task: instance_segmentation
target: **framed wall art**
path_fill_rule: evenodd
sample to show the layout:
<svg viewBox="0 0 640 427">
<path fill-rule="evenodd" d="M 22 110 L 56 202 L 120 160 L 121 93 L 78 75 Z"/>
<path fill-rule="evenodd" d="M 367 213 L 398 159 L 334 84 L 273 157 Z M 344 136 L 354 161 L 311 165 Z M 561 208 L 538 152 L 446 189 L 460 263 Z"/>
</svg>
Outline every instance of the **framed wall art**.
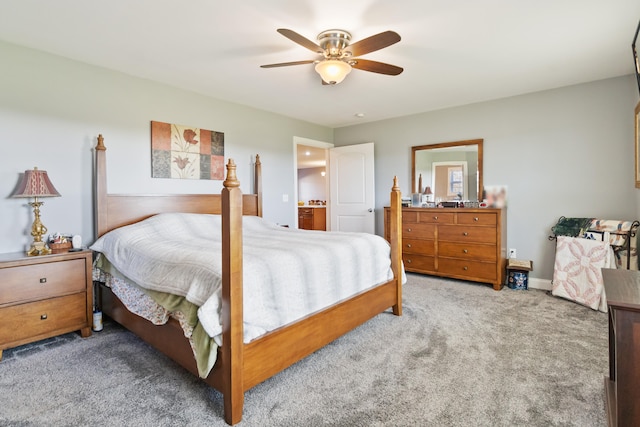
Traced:
<svg viewBox="0 0 640 427">
<path fill-rule="evenodd" d="M 190 126 L 151 121 L 152 177 L 157 178 L 192 179 L 224 180 L 224 133 Z"/>
</svg>

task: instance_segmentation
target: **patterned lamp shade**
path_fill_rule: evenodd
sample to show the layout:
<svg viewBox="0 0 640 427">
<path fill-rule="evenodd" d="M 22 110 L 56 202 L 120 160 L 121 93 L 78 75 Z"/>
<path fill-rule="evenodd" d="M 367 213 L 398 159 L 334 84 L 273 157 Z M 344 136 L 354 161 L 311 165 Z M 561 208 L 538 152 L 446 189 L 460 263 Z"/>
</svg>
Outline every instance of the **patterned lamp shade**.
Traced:
<svg viewBox="0 0 640 427">
<path fill-rule="evenodd" d="M 40 170 L 36 167 L 32 170 L 26 170 L 22 179 L 12 197 L 16 198 L 23 197 L 21 198 L 40 197 L 59 197 L 60 195 L 51 182 L 46 171 Z"/>
</svg>

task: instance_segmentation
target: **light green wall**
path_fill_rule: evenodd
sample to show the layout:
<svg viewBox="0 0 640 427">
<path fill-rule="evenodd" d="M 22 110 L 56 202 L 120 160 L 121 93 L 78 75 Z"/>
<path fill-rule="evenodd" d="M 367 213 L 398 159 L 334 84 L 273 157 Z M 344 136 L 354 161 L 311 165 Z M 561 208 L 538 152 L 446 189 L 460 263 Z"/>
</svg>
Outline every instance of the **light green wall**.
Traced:
<svg viewBox="0 0 640 427">
<path fill-rule="evenodd" d="M 484 138 L 484 185 L 508 185 L 508 247 L 516 248 L 518 258 L 534 260 L 534 270 L 529 277 L 551 280 L 553 272 L 554 243 L 547 239 L 551 228 L 560 216 L 575 217 L 596 217 L 610 219 L 638 219 L 637 192 L 634 186 L 634 108 L 638 100 L 638 91 L 632 75 L 617 78 L 427 113 L 336 129 L 333 140 L 336 146 L 375 141 L 375 153 L 377 233 L 382 233 L 382 208 L 389 203 L 389 192 L 394 174 L 399 177 L 403 194 L 410 191 L 411 170 L 410 166 L 411 146 L 480 138 Z"/>
<path fill-rule="evenodd" d="M 85 244 L 91 243 L 93 234 L 92 191 L 92 150 L 99 132 L 104 135 L 107 148 L 109 191 L 115 193 L 145 192 L 150 193 L 202 193 L 219 192 L 222 181 L 204 181 L 152 179 L 150 169 L 150 124 L 152 120 L 189 125 L 225 132 L 225 157 L 236 160 L 242 190 L 247 192 L 251 190 L 250 164 L 255 154 L 260 154 L 264 172 L 264 218 L 283 224 L 294 224 L 295 202 L 292 140 L 296 136 L 332 142 L 332 129 L 223 101 L 101 68 L 0 42 L 0 145 L 1 149 L 0 162 L 0 252 L 21 251 L 32 239 L 28 234 L 32 218 L 31 210 L 23 200 L 9 198 L 18 180 L 19 174 L 34 167 L 46 170 L 62 197 L 47 199 L 41 210 L 43 222 L 50 232 L 82 234 Z M 288 202 L 283 202 L 283 194 L 288 194 Z"/>
</svg>

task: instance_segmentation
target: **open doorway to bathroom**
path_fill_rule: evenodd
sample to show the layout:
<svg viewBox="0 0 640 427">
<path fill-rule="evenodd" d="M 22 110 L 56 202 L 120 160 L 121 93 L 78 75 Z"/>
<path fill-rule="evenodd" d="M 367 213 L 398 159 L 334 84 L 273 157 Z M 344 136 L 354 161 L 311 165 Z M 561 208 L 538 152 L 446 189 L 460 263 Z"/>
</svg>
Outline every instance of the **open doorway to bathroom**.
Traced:
<svg viewBox="0 0 640 427">
<path fill-rule="evenodd" d="M 333 144 L 301 138 L 294 138 L 294 147 L 296 155 L 295 175 L 295 192 L 297 204 L 297 228 L 324 230 L 330 229 L 327 202 L 329 195 L 328 150 Z"/>
</svg>

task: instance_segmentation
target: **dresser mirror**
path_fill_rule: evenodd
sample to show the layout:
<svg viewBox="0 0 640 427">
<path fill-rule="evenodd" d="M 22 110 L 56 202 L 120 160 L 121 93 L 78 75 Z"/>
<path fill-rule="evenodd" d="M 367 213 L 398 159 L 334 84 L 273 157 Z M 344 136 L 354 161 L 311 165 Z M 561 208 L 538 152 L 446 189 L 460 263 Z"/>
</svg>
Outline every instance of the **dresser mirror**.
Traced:
<svg viewBox="0 0 640 427">
<path fill-rule="evenodd" d="M 431 202 L 440 202 L 460 200 L 473 201 L 482 200 L 483 178 L 483 139 L 470 140 L 424 145 L 412 147 L 412 193 L 420 193 L 427 194 Z"/>
</svg>

